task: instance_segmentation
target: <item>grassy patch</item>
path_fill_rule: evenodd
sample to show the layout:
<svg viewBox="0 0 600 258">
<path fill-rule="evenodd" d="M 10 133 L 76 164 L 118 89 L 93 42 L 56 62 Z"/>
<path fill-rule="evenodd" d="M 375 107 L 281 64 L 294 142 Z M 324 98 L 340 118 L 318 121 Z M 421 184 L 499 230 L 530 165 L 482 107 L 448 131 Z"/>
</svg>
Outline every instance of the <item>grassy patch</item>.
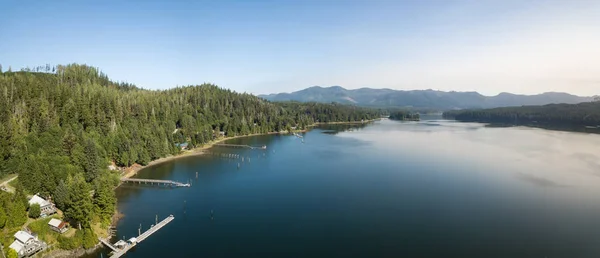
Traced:
<svg viewBox="0 0 600 258">
<path fill-rule="evenodd" d="M 73 237 L 75 234 L 77 230 L 72 228 L 69 228 L 66 232 L 61 235 L 67 238 Z"/>
<path fill-rule="evenodd" d="M 59 233 L 54 231 L 49 227 L 48 222 L 53 218 L 57 218 L 57 216 L 53 216 L 45 218 L 36 220 L 30 223 L 29 223 L 28 227 L 32 232 L 37 234 L 40 239 L 44 241 L 50 245 L 57 243 L 57 238 L 58 240 Z"/>
<path fill-rule="evenodd" d="M 107 238 L 108 236 L 107 227 L 102 224 L 104 223 L 96 222 L 98 223 L 93 223 L 91 226 L 94 233 L 98 236 L 103 238 Z"/>
<path fill-rule="evenodd" d="M 18 183 L 19 179 L 18 178 L 8 183 L 8 185 L 14 188 L 16 188 L 16 187 Z"/>
</svg>

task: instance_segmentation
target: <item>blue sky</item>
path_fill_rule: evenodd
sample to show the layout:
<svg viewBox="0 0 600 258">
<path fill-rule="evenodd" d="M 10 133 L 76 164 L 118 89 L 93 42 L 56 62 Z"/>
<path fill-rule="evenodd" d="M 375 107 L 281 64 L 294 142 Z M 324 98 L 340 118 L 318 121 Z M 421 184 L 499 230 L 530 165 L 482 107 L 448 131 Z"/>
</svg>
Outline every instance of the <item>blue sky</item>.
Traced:
<svg viewBox="0 0 600 258">
<path fill-rule="evenodd" d="M 341 1 L 221 1 L 10 1 L 0 4 L 0 63 L 5 69 L 49 64 L 84 63 L 98 67 L 114 79 L 127 81 L 148 89 L 164 89 L 176 86 L 211 82 L 223 87 L 257 94 L 292 91 L 316 85 L 326 86 L 339 85 L 348 88 L 372 87 L 376 88 L 478 91 L 487 95 L 509 92 L 532 94 L 550 91 L 563 91 L 581 95 L 600 95 L 600 1 L 526 1 L 494 0 L 472 1 L 431 0 L 419 1 Z"/>
</svg>

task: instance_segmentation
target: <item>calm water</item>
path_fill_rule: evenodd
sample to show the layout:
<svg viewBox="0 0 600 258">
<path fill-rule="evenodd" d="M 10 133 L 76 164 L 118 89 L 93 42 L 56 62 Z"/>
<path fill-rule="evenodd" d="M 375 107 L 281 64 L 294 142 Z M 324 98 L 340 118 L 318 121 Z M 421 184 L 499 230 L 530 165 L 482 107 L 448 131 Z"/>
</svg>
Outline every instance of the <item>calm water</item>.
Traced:
<svg viewBox="0 0 600 258">
<path fill-rule="evenodd" d="M 161 218 L 173 213 L 175 220 L 143 242 L 126 257 L 494 257 L 600 257 L 600 135 L 560 132 L 526 128 L 489 128 L 479 124 L 437 120 L 417 122 L 400 122 L 383 120 L 361 128 L 335 127 L 316 129 L 304 135 L 304 143 L 297 137 L 275 135 L 236 139 L 233 143 L 268 146 L 267 150 L 215 148 L 216 153 L 236 153 L 245 157 L 245 162 L 208 156 L 189 157 L 142 170 L 138 177 L 192 181 L 192 187 L 174 189 L 145 186 L 126 186 L 118 189 L 118 209 L 126 215 L 118 224 L 118 238 L 136 236 L 141 222 L 143 231 L 154 223 L 156 214 Z"/>
</svg>

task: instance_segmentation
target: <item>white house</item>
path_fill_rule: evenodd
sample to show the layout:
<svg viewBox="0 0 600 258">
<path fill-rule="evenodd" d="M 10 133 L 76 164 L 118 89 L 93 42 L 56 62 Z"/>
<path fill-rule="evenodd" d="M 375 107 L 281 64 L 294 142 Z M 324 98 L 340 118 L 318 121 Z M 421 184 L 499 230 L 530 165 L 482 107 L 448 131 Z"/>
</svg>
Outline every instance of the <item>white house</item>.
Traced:
<svg viewBox="0 0 600 258">
<path fill-rule="evenodd" d="M 55 213 L 56 211 L 54 204 L 53 204 L 42 198 L 37 195 L 34 195 L 29 201 L 29 205 L 36 204 L 40 205 L 41 214 L 42 216 L 46 216 Z"/>
<path fill-rule="evenodd" d="M 67 223 L 57 219 L 52 218 L 49 222 L 48 224 L 51 229 L 59 233 L 64 233 L 68 230 L 67 225 Z"/>
<path fill-rule="evenodd" d="M 42 241 L 38 240 L 38 238 L 24 231 L 18 231 L 14 236 L 15 240 L 9 247 L 17 252 L 19 257 L 25 257 L 30 256 L 46 248 L 46 243 Z"/>
</svg>

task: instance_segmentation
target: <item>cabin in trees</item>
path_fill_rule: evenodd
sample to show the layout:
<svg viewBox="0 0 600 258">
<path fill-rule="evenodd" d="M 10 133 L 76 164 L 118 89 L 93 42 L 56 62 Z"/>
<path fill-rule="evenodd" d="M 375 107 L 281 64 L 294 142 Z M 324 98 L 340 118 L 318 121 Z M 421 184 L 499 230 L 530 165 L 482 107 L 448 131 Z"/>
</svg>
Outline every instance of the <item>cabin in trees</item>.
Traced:
<svg viewBox="0 0 600 258">
<path fill-rule="evenodd" d="M 225 136 L 225 132 L 223 131 L 213 131 L 213 137 L 217 138 L 219 137 L 223 137 Z"/>
<path fill-rule="evenodd" d="M 15 240 L 9 247 L 17 252 L 19 258 L 23 257 L 27 257 L 45 249 L 47 247 L 46 243 L 40 240 L 36 237 L 27 232 L 23 231 L 18 231 L 14 236 Z"/>
<path fill-rule="evenodd" d="M 184 143 L 179 143 L 175 145 L 182 150 L 182 151 L 188 149 L 188 143 L 186 142 Z"/>
<path fill-rule="evenodd" d="M 41 216 L 43 217 L 56 213 L 56 209 L 53 203 L 50 202 L 42 198 L 37 195 L 34 195 L 29 201 L 29 205 L 36 204 L 40 205 Z"/>
<path fill-rule="evenodd" d="M 66 232 L 68 230 L 67 223 L 63 221 L 56 219 L 52 218 L 49 222 L 48 224 L 51 229 L 61 234 Z"/>
</svg>

